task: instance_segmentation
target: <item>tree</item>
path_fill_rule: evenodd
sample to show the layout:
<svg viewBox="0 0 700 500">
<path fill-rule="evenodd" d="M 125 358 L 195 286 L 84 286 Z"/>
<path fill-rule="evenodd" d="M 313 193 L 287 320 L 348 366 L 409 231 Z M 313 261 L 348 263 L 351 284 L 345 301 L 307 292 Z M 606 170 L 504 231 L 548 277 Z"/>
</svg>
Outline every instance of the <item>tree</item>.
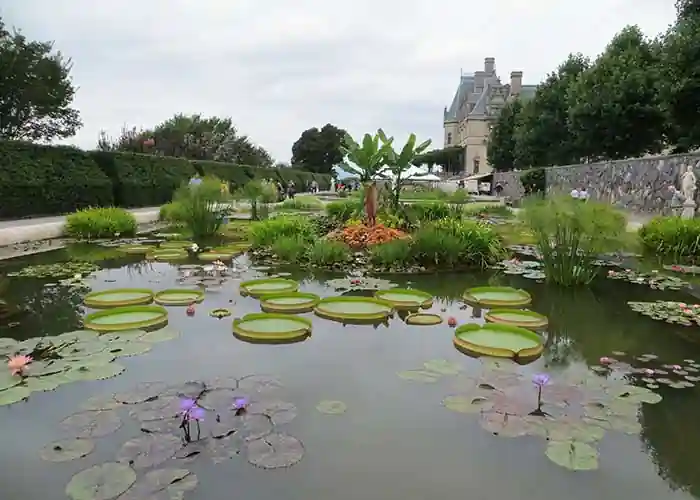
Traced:
<svg viewBox="0 0 700 500">
<path fill-rule="evenodd" d="M 261 167 L 271 167 L 274 163 L 270 154 L 263 148 L 253 143 L 248 136 L 239 135 L 230 118 L 211 117 L 205 118 L 198 114 L 192 115 L 177 114 L 152 129 L 140 130 L 123 128 L 121 134 L 116 140 L 111 140 L 103 131 L 98 141 L 98 149 L 106 151 L 126 151 L 186 158 L 194 160 L 210 160 Z"/>
<path fill-rule="evenodd" d="M 697 118 L 700 114 L 700 54 L 700 1 L 684 0 L 676 3 L 678 14 L 676 22 L 661 40 L 661 94 L 668 121 L 667 135 L 669 143 L 674 147 L 674 152 L 686 152 L 700 147 L 700 122 Z"/>
<path fill-rule="evenodd" d="M 49 141 L 55 138 L 64 138 L 73 136 L 82 125 L 78 111 L 70 107 L 74 98 L 76 90 L 70 77 L 72 66 L 70 59 L 64 59 L 60 52 L 53 54 L 53 42 L 28 41 L 20 32 L 9 33 L 0 17 L 0 138 L 14 140 L 32 140 Z"/>
<path fill-rule="evenodd" d="M 522 110 L 522 103 L 518 98 L 508 102 L 501 111 L 495 124 L 490 134 L 487 151 L 487 160 L 494 170 L 499 171 L 505 171 L 512 170 L 515 166 L 515 146 L 516 148 L 515 134 L 520 114 Z"/>
<path fill-rule="evenodd" d="M 460 146 L 453 146 L 447 148 L 428 151 L 418 156 L 414 161 L 415 165 L 428 164 L 430 171 L 434 165 L 440 165 L 444 172 L 458 172 L 463 170 L 464 162 L 464 147 Z"/>
<path fill-rule="evenodd" d="M 393 174 L 392 185 L 392 203 L 394 209 L 398 209 L 399 205 L 402 186 L 406 179 L 407 171 L 413 167 L 413 163 L 430 145 L 432 141 L 429 139 L 416 146 L 417 139 L 415 134 L 411 133 L 400 153 L 397 153 L 392 146 L 393 138 L 388 139 L 381 129 L 378 133 L 383 144 L 387 146 L 385 155 L 386 167 L 385 172 L 390 172 Z"/>
<path fill-rule="evenodd" d="M 343 161 L 343 155 L 341 151 L 342 142 L 346 132 L 329 123 L 324 126 L 320 130 L 316 127 L 305 130 L 292 147 L 292 165 L 311 172 L 324 173 L 330 173 L 333 167 Z"/>
<path fill-rule="evenodd" d="M 589 59 L 580 54 L 570 54 L 566 61 L 558 67 L 557 71 L 550 74 L 543 83 L 539 85 L 533 98 L 524 103 L 516 131 L 515 162 L 525 167 L 529 167 L 572 164 L 580 161 L 580 156 L 576 150 L 568 122 L 569 110 L 567 96 L 569 87 L 590 64 Z"/>
<path fill-rule="evenodd" d="M 658 153 L 663 149 L 666 124 L 665 115 L 659 93 L 660 82 L 658 52 L 637 26 L 628 26 L 616 35 L 591 67 L 582 73 L 569 90 L 569 127 L 580 155 L 591 160 L 610 160 L 641 156 L 647 153 Z"/>
</svg>

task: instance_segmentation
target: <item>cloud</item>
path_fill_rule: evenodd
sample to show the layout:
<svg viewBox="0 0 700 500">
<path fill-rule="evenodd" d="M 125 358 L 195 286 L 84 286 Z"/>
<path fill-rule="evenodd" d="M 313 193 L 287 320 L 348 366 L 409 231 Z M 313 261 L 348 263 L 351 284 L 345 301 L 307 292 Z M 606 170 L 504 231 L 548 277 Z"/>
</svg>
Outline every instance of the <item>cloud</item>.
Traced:
<svg viewBox="0 0 700 500">
<path fill-rule="evenodd" d="M 75 104 L 81 111 L 85 126 L 69 141 L 87 149 L 94 147 L 101 128 L 116 136 L 123 125 L 151 127 L 178 112 L 231 116 L 238 128 L 281 160 L 289 160 L 291 146 L 305 128 L 331 122 L 357 135 L 381 127 L 401 141 L 413 131 L 422 139 L 429 137 L 439 146 L 442 142 L 442 109 L 451 101 L 460 73 L 482 69 L 484 57 L 495 56 L 499 75 L 506 80 L 511 70 L 523 70 L 525 83 L 538 83 L 573 51 L 595 56 L 625 24 L 638 24 L 650 37 L 666 29 L 675 16 L 672 3 L 655 0 L 592 0 L 582 3 L 547 0 L 492 0 L 488 2 L 409 3 L 396 0 L 356 0 L 352 2 L 321 0 L 197 0 L 124 0 L 114 3 L 79 0 L 0 0 L 0 13 L 8 24 L 21 28 L 29 38 L 56 40 L 56 48 L 74 59 L 74 81 L 79 87 Z"/>
</svg>

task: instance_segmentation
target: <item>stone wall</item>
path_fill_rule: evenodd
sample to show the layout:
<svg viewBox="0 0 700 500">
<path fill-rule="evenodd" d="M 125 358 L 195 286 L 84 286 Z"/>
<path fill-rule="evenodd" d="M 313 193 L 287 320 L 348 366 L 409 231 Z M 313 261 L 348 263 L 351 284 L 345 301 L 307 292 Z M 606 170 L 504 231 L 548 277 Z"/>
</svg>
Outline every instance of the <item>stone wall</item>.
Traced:
<svg viewBox="0 0 700 500">
<path fill-rule="evenodd" d="M 700 159 L 700 152 L 683 155 L 660 156 L 586 164 L 551 167 L 546 169 L 547 188 L 550 193 L 568 193 L 574 188 L 586 187 L 591 199 L 610 203 L 636 214 L 668 214 L 671 195 L 668 185 L 680 188 L 680 178 L 687 165 L 695 165 Z M 494 186 L 499 182 L 504 186 L 503 194 L 517 201 L 524 196 L 524 191 L 520 178 L 521 172 L 494 172 Z M 700 182 L 700 164 L 694 171 L 696 176 Z M 696 195 L 696 202 L 700 202 L 700 185 Z"/>
</svg>

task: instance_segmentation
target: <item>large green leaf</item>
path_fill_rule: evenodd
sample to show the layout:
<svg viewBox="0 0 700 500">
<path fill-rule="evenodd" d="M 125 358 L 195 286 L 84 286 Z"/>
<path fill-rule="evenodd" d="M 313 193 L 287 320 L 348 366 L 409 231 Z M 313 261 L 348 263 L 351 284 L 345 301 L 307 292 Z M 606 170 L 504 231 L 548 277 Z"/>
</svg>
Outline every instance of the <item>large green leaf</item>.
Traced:
<svg viewBox="0 0 700 500">
<path fill-rule="evenodd" d="M 66 493 L 72 500 L 110 500 L 119 496 L 128 490 L 136 481 L 136 474 L 131 468 L 126 465 L 117 463 L 105 463 L 103 464 L 94 466 L 77 473 L 71 480 L 66 487 Z"/>
<path fill-rule="evenodd" d="M 554 463 L 568 469 L 577 471 L 580 470 L 593 470 L 598 468 L 598 451 L 592 446 L 585 443 L 574 441 L 550 441 L 545 452 L 546 456 Z"/>
</svg>

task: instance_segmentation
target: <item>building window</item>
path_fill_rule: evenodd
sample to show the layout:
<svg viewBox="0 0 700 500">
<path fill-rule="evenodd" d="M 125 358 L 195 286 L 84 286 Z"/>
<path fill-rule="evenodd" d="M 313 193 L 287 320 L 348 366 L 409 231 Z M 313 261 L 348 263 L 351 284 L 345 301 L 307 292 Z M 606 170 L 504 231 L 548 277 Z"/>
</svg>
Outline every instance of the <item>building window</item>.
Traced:
<svg viewBox="0 0 700 500">
<path fill-rule="evenodd" d="M 479 173 L 480 161 L 477 157 L 473 161 L 473 174 L 477 174 Z"/>
<path fill-rule="evenodd" d="M 447 145 L 451 145 L 452 141 L 452 133 L 447 133 Z"/>
</svg>

